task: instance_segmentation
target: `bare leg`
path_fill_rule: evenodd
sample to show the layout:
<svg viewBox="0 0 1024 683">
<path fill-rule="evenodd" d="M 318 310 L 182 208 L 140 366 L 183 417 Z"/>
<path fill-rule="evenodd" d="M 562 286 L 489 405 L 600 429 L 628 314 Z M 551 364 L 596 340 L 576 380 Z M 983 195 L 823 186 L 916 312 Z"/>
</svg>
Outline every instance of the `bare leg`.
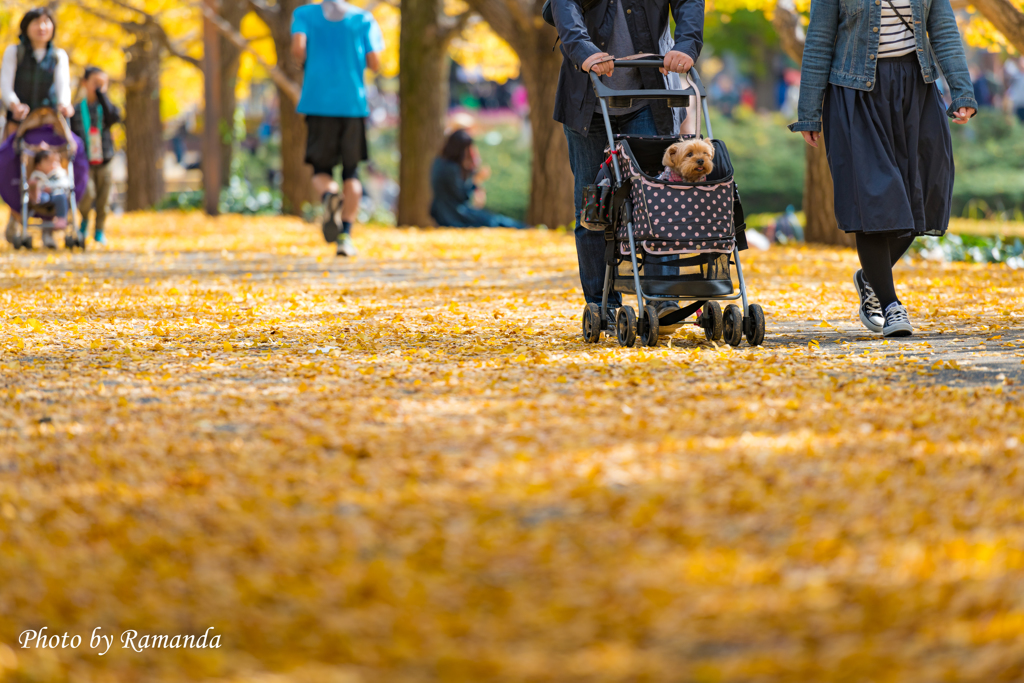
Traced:
<svg viewBox="0 0 1024 683">
<path fill-rule="evenodd" d="M 328 193 L 337 194 L 339 190 L 338 184 L 334 180 L 332 175 L 324 173 L 318 173 L 313 176 L 312 183 L 314 190 L 318 199 L 323 197 L 324 193 Z"/>
<path fill-rule="evenodd" d="M 342 210 L 342 221 L 349 223 L 353 222 L 357 219 L 362 193 L 362 185 L 358 178 L 344 180 L 344 202 Z"/>
</svg>

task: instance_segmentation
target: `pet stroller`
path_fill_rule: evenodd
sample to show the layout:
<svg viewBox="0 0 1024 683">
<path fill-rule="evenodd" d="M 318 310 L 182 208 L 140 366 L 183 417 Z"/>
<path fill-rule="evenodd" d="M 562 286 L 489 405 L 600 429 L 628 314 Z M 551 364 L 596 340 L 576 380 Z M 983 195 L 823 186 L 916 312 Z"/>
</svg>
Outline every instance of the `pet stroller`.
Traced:
<svg viewBox="0 0 1024 683">
<path fill-rule="evenodd" d="M 643 345 L 657 346 L 660 332 L 675 328 L 693 314 L 709 340 L 723 340 L 735 347 L 745 338 L 752 347 L 762 344 L 765 332 L 765 317 L 760 305 L 749 303 L 738 255 L 746 246 L 744 217 L 733 175 L 733 169 L 725 144 L 713 138 L 704 89 L 696 69 L 690 69 L 685 89 L 618 91 L 608 87 L 591 71 L 591 79 L 600 105 L 609 142 L 608 156 L 594 185 L 585 188 L 582 224 L 587 229 L 604 232 L 606 269 L 601 305 L 588 304 L 582 318 L 583 340 L 595 344 L 608 329 L 608 301 L 611 291 L 637 296 L 637 310 L 623 304 L 615 314 L 614 332 L 620 346 L 633 347 L 638 337 Z M 608 107 L 631 107 L 634 100 L 666 99 L 670 107 L 687 107 L 691 96 L 697 97 L 697 136 L 702 113 L 708 140 L 714 146 L 713 171 L 701 182 L 672 182 L 658 179 L 667 146 L 685 139 L 673 136 L 638 136 L 613 134 Z M 653 55 L 614 60 L 615 68 L 660 68 L 664 58 Z M 641 275 L 644 263 L 678 268 L 678 275 Z M 676 302 L 680 307 L 659 319 L 657 303 Z M 730 303 L 723 311 L 718 302 L 740 300 L 742 308 Z M 734 289 L 730 269 L 735 266 L 739 292 Z M 623 274 L 619 269 L 627 263 L 630 268 Z"/>
<path fill-rule="evenodd" d="M 30 112 L 14 133 L 0 146 L 0 195 L 12 210 L 5 234 L 15 248 L 32 248 L 33 241 L 30 229 L 50 229 L 63 231 L 65 248 L 85 248 L 86 240 L 77 230 L 78 223 L 77 204 L 85 194 L 88 181 L 88 162 L 84 154 L 76 154 L 82 145 L 81 141 L 72 133 L 65 118 L 58 112 L 49 108 L 40 108 Z M 45 148 L 58 155 L 74 190 L 68 192 L 67 226 L 59 229 L 53 221 L 55 216 L 52 205 L 33 203 L 28 180 L 34 169 L 35 153 Z"/>
</svg>

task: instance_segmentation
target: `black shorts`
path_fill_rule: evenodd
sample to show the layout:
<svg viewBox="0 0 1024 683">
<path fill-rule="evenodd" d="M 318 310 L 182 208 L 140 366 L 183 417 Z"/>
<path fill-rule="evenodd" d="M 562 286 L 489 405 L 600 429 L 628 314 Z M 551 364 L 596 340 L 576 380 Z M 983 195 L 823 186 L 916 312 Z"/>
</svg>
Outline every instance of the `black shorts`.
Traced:
<svg viewBox="0 0 1024 683">
<path fill-rule="evenodd" d="M 305 162 L 313 166 L 314 174 L 325 174 L 332 175 L 335 166 L 342 165 L 342 180 L 355 178 L 359 162 L 368 160 L 368 150 L 365 133 L 365 119 L 361 117 L 333 117 L 306 115 L 306 121 L 308 130 Z"/>
</svg>

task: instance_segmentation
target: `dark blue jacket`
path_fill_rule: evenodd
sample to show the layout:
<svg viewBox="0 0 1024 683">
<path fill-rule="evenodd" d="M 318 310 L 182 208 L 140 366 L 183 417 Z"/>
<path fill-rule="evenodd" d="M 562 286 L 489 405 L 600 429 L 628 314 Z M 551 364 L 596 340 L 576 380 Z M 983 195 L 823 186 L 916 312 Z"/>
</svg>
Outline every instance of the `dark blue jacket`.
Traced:
<svg viewBox="0 0 1024 683">
<path fill-rule="evenodd" d="M 439 157 L 434 160 L 431 170 L 431 184 L 433 192 L 433 198 L 430 210 L 431 216 L 439 226 L 450 227 L 520 227 L 519 223 L 489 211 L 473 207 L 471 201 L 476 185 L 472 178 L 465 178 L 461 166 L 454 162 Z"/>
<path fill-rule="evenodd" d="M 587 135 L 595 111 L 596 99 L 589 75 L 580 68 L 584 61 L 593 54 L 607 51 L 597 43 L 606 42 L 606 37 L 599 35 L 603 27 L 607 30 L 606 13 L 614 8 L 614 2 L 624 2 L 635 51 L 662 54 L 675 50 L 685 53 L 696 61 L 703 46 L 704 0 L 601 0 L 584 15 L 578 0 L 552 0 L 552 10 L 563 56 L 555 104 L 554 119 L 581 134 Z M 669 109 L 665 101 L 651 101 L 658 134 L 673 134 L 678 128 L 681 117 L 679 112 Z M 645 88 L 682 88 L 678 73 L 663 77 L 656 69 L 639 69 Z M 669 12 L 676 22 L 674 37 L 670 31 Z"/>
<path fill-rule="evenodd" d="M 811 3 L 810 18 L 803 54 L 797 122 L 788 127 L 793 131 L 820 131 L 824 94 L 828 83 L 868 91 L 874 88 L 883 0 L 815 0 Z M 938 75 L 937 63 L 951 88 L 952 102 L 947 111 L 949 116 L 961 107 L 977 108 L 960 33 L 949 0 L 910 0 L 916 45 L 916 52 L 924 81 L 931 84 Z"/>
</svg>

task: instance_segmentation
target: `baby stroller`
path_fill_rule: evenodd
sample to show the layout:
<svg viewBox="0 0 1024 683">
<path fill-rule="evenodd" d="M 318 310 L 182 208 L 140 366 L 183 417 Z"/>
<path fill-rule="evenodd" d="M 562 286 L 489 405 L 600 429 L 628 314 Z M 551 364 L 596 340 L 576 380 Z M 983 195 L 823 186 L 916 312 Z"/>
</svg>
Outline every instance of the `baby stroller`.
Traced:
<svg viewBox="0 0 1024 683">
<path fill-rule="evenodd" d="M 88 162 L 84 155 L 76 154 L 82 143 L 71 131 L 65 118 L 58 112 L 49 108 L 41 108 L 32 111 L 0 148 L 0 195 L 12 210 L 6 232 L 8 240 L 17 248 L 32 249 L 33 241 L 30 229 L 50 229 L 63 231 L 65 248 L 86 247 L 85 236 L 78 233 L 77 202 L 83 197 L 88 181 Z M 30 191 L 29 178 L 34 169 L 36 151 L 46 148 L 58 156 L 75 191 L 68 191 L 67 227 L 58 228 L 53 221 L 55 216 L 52 205 L 33 203 Z"/>
<path fill-rule="evenodd" d="M 609 142 L 607 159 L 596 182 L 585 189 L 582 226 L 604 233 L 606 266 L 601 305 L 588 304 L 582 316 L 583 338 L 587 343 L 598 343 L 604 331 L 611 333 L 607 319 L 609 294 L 613 291 L 637 297 L 637 310 L 623 304 L 615 315 L 614 332 L 620 346 L 633 347 L 638 337 L 644 346 L 657 346 L 660 332 L 680 324 L 693 314 L 708 339 L 738 346 L 744 337 L 752 347 L 763 343 L 766 320 L 761 306 L 749 303 L 738 255 L 746 246 L 744 217 L 733 175 L 733 169 L 725 144 L 713 137 L 703 85 L 695 68 L 687 76 L 688 89 L 617 91 L 605 85 L 593 71 L 590 76 L 600 105 Z M 673 136 L 638 136 L 613 134 L 608 107 L 630 107 L 636 99 L 666 99 L 670 107 L 687 107 L 691 96 L 697 97 L 697 136 L 702 113 L 708 138 L 715 150 L 713 170 L 702 183 L 659 181 L 665 149 L 682 138 Z M 660 68 L 664 58 L 646 54 L 639 58 L 615 59 L 615 68 Z M 645 263 L 679 268 L 679 275 L 641 275 Z M 680 307 L 659 319 L 657 303 L 676 302 Z M 742 308 L 730 303 L 723 312 L 719 302 L 740 299 Z M 735 266 L 739 292 L 735 291 L 729 269 Z M 620 267 L 628 260 L 631 269 L 621 274 Z M 599 182 L 603 175 L 611 182 Z"/>
</svg>

